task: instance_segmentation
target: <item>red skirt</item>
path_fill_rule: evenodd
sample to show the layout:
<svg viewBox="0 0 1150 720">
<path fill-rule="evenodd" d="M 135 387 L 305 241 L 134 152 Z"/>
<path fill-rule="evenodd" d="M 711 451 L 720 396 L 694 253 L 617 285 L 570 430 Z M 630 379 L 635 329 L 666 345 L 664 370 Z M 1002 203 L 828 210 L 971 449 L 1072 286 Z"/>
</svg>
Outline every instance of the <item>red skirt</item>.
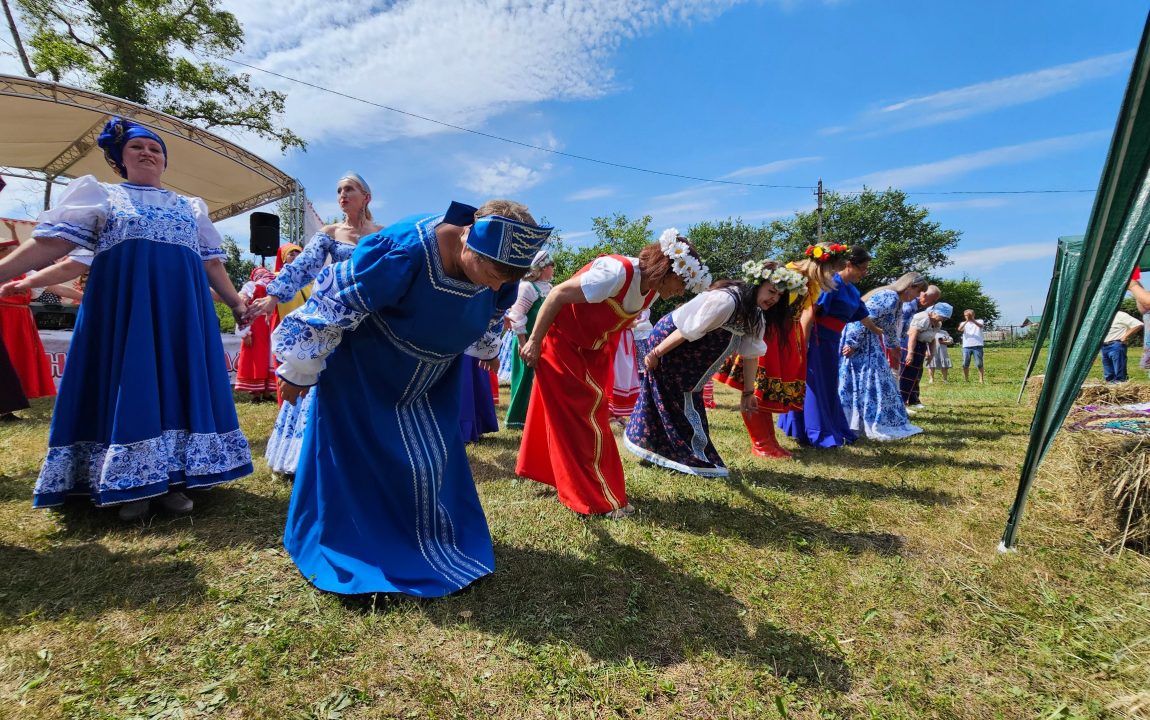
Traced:
<svg viewBox="0 0 1150 720">
<path fill-rule="evenodd" d="M 608 399 L 616 347 L 613 341 L 597 349 L 580 348 L 560 333 L 551 332 L 544 337 L 532 387 L 516 470 L 517 475 L 553 486 L 557 489 L 559 500 L 570 509 L 580 514 L 604 514 L 627 506 L 623 465 L 609 424 Z"/>
<path fill-rule="evenodd" d="M 12 365 L 18 375 L 25 396 L 30 399 L 56 395 L 56 388 L 52 377 L 50 364 L 42 343 L 32 314 L 28 306 L 9 303 L 0 303 L 0 333 Z"/>
<path fill-rule="evenodd" d="M 262 316 L 251 322 L 251 345 L 242 344 L 237 361 L 237 375 L 234 390 L 256 394 L 270 393 L 276 390 L 275 376 L 272 362 L 270 336 L 271 332 L 267 318 Z"/>
<path fill-rule="evenodd" d="M 801 326 L 798 322 L 792 324 L 791 336 L 781 343 L 772 336 L 764 337 L 767 346 L 767 352 L 758 359 L 755 387 L 755 393 L 761 410 L 778 413 L 803 409 L 806 387 L 806 347 Z M 715 374 L 714 379 L 736 389 L 742 390 L 743 364 L 742 357 L 736 354 L 729 357 Z"/>
</svg>

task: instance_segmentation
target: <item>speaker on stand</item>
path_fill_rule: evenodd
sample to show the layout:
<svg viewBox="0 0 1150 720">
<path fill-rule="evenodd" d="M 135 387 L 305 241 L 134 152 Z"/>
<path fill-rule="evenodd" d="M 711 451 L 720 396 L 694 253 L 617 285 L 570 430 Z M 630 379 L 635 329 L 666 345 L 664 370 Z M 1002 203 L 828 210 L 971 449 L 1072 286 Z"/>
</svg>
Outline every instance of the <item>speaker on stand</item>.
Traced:
<svg viewBox="0 0 1150 720">
<path fill-rule="evenodd" d="M 250 236 L 249 253 L 261 256 L 261 266 L 267 256 L 275 256 L 279 248 L 280 240 L 279 228 L 280 218 L 277 214 L 262 212 L 253 212 L 250 216 Z"/>
</svg>

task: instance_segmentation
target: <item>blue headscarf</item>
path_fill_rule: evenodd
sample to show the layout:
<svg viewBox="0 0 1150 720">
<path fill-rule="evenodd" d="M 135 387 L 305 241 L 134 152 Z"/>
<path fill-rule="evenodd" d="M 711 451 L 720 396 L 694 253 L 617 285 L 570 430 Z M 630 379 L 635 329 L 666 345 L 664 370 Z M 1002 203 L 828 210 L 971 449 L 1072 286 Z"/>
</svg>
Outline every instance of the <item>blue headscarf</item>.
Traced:
<svg viewBox="0 0 1150 720">
<path fill-rule="evenodd" d="M 106 160 L 117 172 L 120 176 L 126 179 L 127 175 L 122 159 L 124 145 L 130 140 L 136 138 L 147 138 L 156 141 L 162 148 L 165 160 L 165 168 L 167 164 L 167 151 L 165 143 L 159 135 L 146 127 L 119 117 L 112 117 L 106 124 L 97 141 L 97 145 L 103 149 Z"/>
</svg>

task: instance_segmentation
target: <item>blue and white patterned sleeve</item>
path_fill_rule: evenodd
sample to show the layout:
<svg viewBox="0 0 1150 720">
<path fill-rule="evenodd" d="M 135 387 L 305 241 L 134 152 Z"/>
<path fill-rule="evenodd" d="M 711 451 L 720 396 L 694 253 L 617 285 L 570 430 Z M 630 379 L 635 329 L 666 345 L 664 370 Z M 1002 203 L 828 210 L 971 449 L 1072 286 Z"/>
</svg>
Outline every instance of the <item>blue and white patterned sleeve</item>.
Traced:
<svg viewBox="0 0 1150 720">
<path fill-rule="evenodd" d="M 486 332 L 466 349 L 463 353 L 481 360 L 491 360 L 497 358 L 503 342 L 503 318 L 509 308 L 516 300 L 518 292 L 518 283 L 513 284 L 507 283 L 494 293 L 494 309 Z"/>
<path fill-rule="evenodd" d="M 339 344 L 345 332 L 353 330 L 372 312 L 398 304 L 406 294 L 419 271 L 421 260 L 415 256 L 414 245 L 396 243 L 393 238 L 380 233 L 363 240 L 350 259 L 324 268 L 316 278 L 314 292 L 304 305 L 283 318 L 272 337 L 273 352 L 282 363 L 276 373 L 289 383 L 300 386 L 313 386 L 326 365 L 326 358 Z"/>
<path fill-rule="evenodd" d="M 309 241 L 302 252 L 289 264 L 283 267 L 275 279 L 267 287 L 268 294 L 274 296 L 281 302 L 288 302 L 302 289 L 312 282 L 323 268 L 336 240 L 328 235 L 319 231 Z"/>
<path fill-rule="evenodd" d="M 67 186 L 54 206 L 40 214 L 37 225 L 32 234 L 33 238 L 50 237 L 61 238 L 89 251 L 95 251 L 99 233 L 108 215 L 109 201 L 107 189 L 91 175 L 75 179 Z"/>
<path fill-rule="evenodd" d="M 222 238 L 212 222 L 205 201 L 197 197 L 188 197 L 197 226 L 198 245 L 201 259 L 205 261 L 212 260 L 223 260 L 227 257 L 221 246 Z"/>
<path fill-rule="evenodd" d="M 866 305 L 872 319 L 883 331 L 884 342 L 887 348 L 895 348 L 900 346 L 901 340 L 899 333 L 899 320 L 902 310 L 902 305 L 896 292 L 892 290 L 886 290 L 877 293 L 867 300 Z"/>
<path fill-rule="evenodd" d="M 857 349 L 863 337 L 864 333 L 868 332 L 860 322 L 850 322 L 845 327 L 842 334 L 840 346 L 845 347 L 849 347 Z"/>
</svg>

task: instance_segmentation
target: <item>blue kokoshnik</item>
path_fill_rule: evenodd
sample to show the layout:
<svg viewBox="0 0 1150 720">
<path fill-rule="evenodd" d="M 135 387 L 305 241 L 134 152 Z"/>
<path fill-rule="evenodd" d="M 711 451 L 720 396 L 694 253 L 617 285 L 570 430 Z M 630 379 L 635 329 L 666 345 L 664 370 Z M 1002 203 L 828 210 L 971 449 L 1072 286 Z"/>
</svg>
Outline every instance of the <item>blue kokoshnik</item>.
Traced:
<svg viewBox="0 0 1150 720">
<path fill-rule="evenodd" d="M 104 154 L 107 161 L 118 173 L 122 178 L 127 178 L 126 170 L 122 159 L 124 146 L 129 140 L 137 138 L 147 138 L 155 141 L 162 147 L 166 167 L 168 155 L 166 145 L 161 137 L 147 127 L 119 117 L 115 117 L 107 122 L 97 141 L 97 145 L 104 150 Z"/>
</svg>

